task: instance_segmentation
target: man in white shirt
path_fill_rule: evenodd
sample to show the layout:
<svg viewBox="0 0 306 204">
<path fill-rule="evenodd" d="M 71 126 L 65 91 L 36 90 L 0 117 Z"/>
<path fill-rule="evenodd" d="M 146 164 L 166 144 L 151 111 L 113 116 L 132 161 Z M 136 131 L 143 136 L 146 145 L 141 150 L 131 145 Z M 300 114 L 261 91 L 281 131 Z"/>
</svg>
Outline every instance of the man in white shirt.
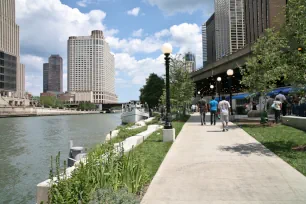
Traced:
<svg viewBox="0 0 306 204">
<path fill-rule="evenodd" d="M 279 93 L 275 98 L 278 99 L 279 99 L 279 100 L 282 104 L 282 112 L 283 116 L 286 116 L 287 112 L 287 100 L 285 96 L 281 90 Z"/>
<path fill-rule="evenodd" d="M 225 100 L 225 96 L 222 96 L 222 100 L 223 101 L 219 102 L 218 107 L 220 111 L 221 116 L 221 120 L 223 127 L 223 132 L 228 131 L 228 125 L 229 119 L 230 107 L 231 107 L 228 101 Z"/>
</svg>

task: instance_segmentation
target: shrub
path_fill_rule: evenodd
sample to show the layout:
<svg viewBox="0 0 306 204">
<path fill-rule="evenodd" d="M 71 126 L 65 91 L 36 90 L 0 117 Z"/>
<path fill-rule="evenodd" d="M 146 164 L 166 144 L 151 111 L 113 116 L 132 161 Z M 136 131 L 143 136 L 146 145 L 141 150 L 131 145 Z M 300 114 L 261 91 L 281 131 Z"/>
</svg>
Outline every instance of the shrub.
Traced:
<svg viewBox="0 0 306 204">
<path fill-rule="evenodd" d="M 90 204 L 139 204 L 140 202 L 134 194 L 128 192 L 128 189 L 124 188 L 117 190 L 119 191 L 115 191 L 111 188 L 107 188 L 109 189 L 100 189 L 95 192 L 92 199 L 89 203 Z"/>
</svg>

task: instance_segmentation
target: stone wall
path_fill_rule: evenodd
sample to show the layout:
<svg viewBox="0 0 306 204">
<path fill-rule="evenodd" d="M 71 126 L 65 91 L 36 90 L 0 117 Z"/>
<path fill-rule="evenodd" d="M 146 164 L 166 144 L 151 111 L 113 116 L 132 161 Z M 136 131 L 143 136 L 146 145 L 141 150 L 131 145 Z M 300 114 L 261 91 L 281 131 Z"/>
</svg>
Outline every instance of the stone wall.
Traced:
<svg viewBox="0 0 306 204">
<path fill-rule="evenodd" d="M 283 124 L 289 126 L 305 131 L 306 131 L 306 117 L 290 116 L 282 116 L 281 119 Z"/>
<path fill-rule="evenodd" d="M 98 111 L 80 111 L 64 109 L 56 109 L 46 108 L 26 107 L 0 107 L 0 117 L 4 117 L 31 116 L 42 116 L 61 115 L 70 115 L 89 114 L 96 114 L 100 112 Z"/>
</svg>

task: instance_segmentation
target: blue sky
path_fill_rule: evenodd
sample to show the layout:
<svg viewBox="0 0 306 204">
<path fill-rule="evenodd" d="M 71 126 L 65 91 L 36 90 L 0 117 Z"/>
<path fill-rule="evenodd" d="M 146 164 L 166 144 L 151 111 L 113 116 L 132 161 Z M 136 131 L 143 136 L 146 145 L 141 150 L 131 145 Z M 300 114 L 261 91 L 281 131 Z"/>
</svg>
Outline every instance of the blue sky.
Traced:
<svg viewBox="0 0 306 204">
<path fill-rule="evenodd" d="M 17 22 L 20 27 L 21 60 L 26 66 L 26 90 L 38 96 L 42 90 L 42 73 L 43 65 L 51 54 L 60 54 L 64 60 L 64 90 L 66 90 L 67 84 L 67 40 L 69 36 L 89 35 L 92 30 L 100 29 L 104 31 L 106 37 L 106 41 L 110 44 L 111 50 L 115 57 L 116 81 L 116 92 L 120 102 L 124 102 L 139 98 L 139 89 L 143 86 L 148 75 L 153 72 L 160 75 L 164 75 L 163 58 L 160 49 L 163 43 L 170 42 L 174 48 L 174 54 L 184 53 L 190 51 L 196 54 L 197 67 L 201 67 L 202 57 L 201 26 L 213 12 L 213 0 L 42 0 L 16 0 L 16 12 Z"/>
</svg>

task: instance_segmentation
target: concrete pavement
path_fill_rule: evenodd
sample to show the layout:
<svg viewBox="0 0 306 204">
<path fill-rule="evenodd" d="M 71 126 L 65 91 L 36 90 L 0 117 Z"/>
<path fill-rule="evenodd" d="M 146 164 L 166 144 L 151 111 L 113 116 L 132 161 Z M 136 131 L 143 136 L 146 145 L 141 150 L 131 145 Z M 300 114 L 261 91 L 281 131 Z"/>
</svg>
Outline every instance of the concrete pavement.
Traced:
<svg viewBox="0 0 306 204">
<path fill-rule="evenodd" d="M 210 126 L 210 122 L 205 126 L 201 126 L 199 120 L 199 114 L 194 114 L 183 128 L 177 139 L 171 148 L 154 178 L 141 203 L 144 204 L 306 204 L 306 177 L 301 174 L 254 139 L 241 129 L 231 123 L 229 132 L 221 132 L 221 122 L 214 126 Z"/>
</svg>

